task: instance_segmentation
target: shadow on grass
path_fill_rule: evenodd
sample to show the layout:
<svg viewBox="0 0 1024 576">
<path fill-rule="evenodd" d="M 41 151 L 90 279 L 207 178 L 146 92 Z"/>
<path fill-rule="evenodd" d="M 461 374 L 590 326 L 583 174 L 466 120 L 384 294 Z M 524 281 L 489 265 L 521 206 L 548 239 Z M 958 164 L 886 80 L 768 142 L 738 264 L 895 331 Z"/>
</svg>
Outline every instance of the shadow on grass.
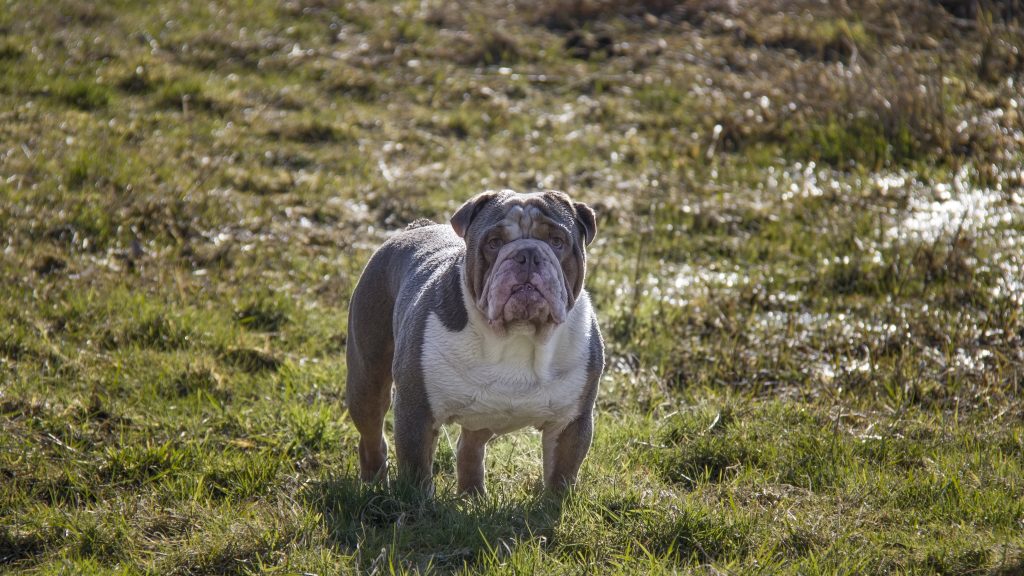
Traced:
<svg viewBox="0 0 1024 576">
<path fill-rule="evenodd" d="M 434 569 L 449 570 L 480 565 L 512 553 L 520 543 L 534 539 L 548 541 L 560 517 L 564 498 L 542 492 L 532 497 L 506 500 L 491 496 L 477 499 L 461 498 L 449 493 L 431 498 L 417 490 L 401 486 L 367 485 L 353 478 L 331 478 L 310 486 L 303 495 L 307 504 L 320 512 L 330 543 L 342 553 L 355 556 L 359 569 L 371 572 L 378 568 Z"/>
<path fill-rule="evenodd" d="M 1005 560 L 997 567 L 993 573 L 996 576 L 1008 576 L 1024 574 L 1024 556 L 1019 556 L 1009 560 Z"/>
</svg>

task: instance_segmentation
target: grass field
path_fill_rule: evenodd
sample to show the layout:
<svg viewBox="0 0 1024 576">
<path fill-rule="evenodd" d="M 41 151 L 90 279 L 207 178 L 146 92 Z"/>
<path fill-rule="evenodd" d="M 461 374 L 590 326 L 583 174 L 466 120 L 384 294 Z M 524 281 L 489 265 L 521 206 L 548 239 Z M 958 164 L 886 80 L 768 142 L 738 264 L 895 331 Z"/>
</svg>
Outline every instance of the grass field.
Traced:
<svg viewBox="0 0 1024 576">
<path fill-rule="evenodd" d="M 891 2 L 592 0 L 497 2 L 291 0 L 169 1 L 0 0 L 0 572 L 36 574 L 296 574 L 373 573 L 1024 574 L 1024 116 L 1024 40 L 1019 3 Z M 595 442 L 575 492 L 561 500 L 540 491 L 540 435 L 526 430 L 494 441 L 488 456 L 488 497 L 466 501 L 454 495 L 454 428 L 441 435 L 435 499 L 357 483 L 356 434 L 343 402 L 347 301 L 360 270 L 377 244 L 418 216 L 444 221 L 462 201 L 485 188 L 559 188 L 594 206 L 600 217 L 587 281 L 607 340 L 608 363 L 599 398 Z"/>
</svg>

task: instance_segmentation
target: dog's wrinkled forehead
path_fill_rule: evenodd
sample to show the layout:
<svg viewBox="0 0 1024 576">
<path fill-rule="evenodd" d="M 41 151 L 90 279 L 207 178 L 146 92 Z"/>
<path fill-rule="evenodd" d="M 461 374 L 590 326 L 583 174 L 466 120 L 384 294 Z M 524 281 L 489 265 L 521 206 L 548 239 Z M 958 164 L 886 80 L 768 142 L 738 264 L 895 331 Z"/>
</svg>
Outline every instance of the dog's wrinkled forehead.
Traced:
<svg viewBox="0 0 1024 576">
<path fill-rule="evenodd" d="M 551 190 L 521 193 L 506 189 L 481 193 L 464 203 L 451 218 L 450 222 L 456 234 L 466 240 L 471 248 L 495 227 L 502 229 L 507 241 L 520 237 L 532 237 L 541 238 L 557 229 L 568 233 L 575 244 L 578 240 L 581 246 L 591 242 L 596 229 L 593 211 L 583 203 L 573 202 L 563 193 Z M 514 238 L 510 231 L 517 232 Z"/>
<path fill-rule="evenodd" d="M 559 210 L 542 192 L 510 195 L 495 202 L 494 210 L 491 214 L 486 228 L 501 227 L 506 237 L 510 239 L 529 237 L 546 230 L 552 225 L 568 228 L 571 221 L 571 216 L 563 210 Z"/>
<path fill-rule="evenodd" d="M 546 220 L 551 221 L 546 218 L 543 210 L 535 203 L 527 203 L 525 202 L 520 205 L 515 205 L 508 207 L 504 218 L 501 223 L 506 227 L 506 233 L 513 238 L 517 238 L 528 236 Z"/>
</svg>

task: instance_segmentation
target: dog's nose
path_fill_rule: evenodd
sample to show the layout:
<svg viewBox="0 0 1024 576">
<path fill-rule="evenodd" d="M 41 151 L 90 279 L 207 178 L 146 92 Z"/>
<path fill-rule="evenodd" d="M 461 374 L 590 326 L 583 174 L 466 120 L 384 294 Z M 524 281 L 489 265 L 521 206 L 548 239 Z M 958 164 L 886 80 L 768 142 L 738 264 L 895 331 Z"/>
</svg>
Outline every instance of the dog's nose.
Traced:
<svg viewBox="0 0 1024 576">
<path fill-rule="evenodd" d="M 541 255 L 537 248 L 523 248 L 513 256 L 513 260 L 519 265 L 520 281 L 525 282 L 529 281 L 534 271 L 540 268 L 541 262 Z"/>
</svg>

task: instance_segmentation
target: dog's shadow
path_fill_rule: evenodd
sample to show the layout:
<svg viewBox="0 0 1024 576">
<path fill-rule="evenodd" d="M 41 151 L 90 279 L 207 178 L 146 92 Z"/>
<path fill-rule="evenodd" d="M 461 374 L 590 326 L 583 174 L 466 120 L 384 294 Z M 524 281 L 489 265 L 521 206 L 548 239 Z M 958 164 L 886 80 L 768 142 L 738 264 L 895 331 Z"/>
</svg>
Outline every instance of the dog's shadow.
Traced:
<svg viewBox="0 0 1024 576">
<path fill-rule="evenodd" d="M 431 497 L 416 489 L 399 485 L 365 484 L 353 477 L 330 479 L 308 485 L 304 494 L 306 505 L 320 513 L 330 543 L 343 554 L 355 556 L 359 571 L 373 572 L 375 568 L 402 567 L 409 569 L 456 569 L 502 558 L 513 553 L 520 544 L 527 541 L 542 545 L 549 542 L 560 517 L 566 497 L 539 491 L 533 496 L 504 501 L 499 497 L 464 498 L 454 495 L 451 489 L 438 489 L 438 495 Z"/>
</svg>

